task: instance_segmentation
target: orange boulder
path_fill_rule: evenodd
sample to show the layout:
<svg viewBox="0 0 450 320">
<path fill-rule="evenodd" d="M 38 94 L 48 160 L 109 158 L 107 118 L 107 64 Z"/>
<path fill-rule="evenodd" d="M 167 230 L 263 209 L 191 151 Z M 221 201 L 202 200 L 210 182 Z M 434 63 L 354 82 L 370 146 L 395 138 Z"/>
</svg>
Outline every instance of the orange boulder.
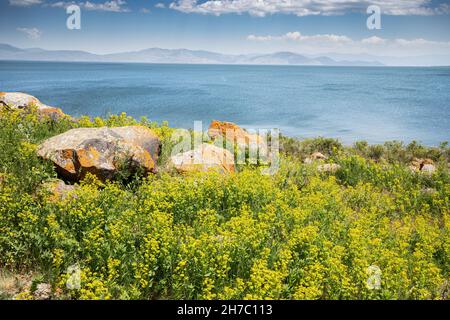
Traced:
<svg viewBox="0 0 450 320">
<path fill-rule="evenodd" d="M 259 149 L 260 154 L 267 154 L 267 144 L 263 136 L 257 134 L 253 134 L 249 133 L 237 125 L 231 122 L 213 120 L 210 125 L 208 130 L 208 134 L 212 139 L 223 138 L 234 143 L 241 148 L 252 148 Z"/>
<path fill-rule="evenodd" d="M 121 169 L 125 168 L 135 171 L 140 169 L 145 173 L 155 172 L 160 146 L 160 140 L 151 129 L 141 126 L 128 126 L 113 128 L 83 128 L 73 129 L 44 141 L 38 148 L 38 155 L 45 159 L 50 160 L 54 163 L 59 174 L 69 180 L 77 181 L 85 176 L 89 172 L 95 175 L 101 180 L 112 179 Z"/>
</svg>

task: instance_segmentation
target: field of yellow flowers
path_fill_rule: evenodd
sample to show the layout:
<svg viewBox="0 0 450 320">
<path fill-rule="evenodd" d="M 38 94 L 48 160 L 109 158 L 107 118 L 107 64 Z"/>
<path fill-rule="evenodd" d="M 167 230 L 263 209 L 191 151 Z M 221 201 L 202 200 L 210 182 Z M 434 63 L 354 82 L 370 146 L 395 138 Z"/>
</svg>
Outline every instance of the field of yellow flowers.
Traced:
<svg viewBox="0 0 450 320">
<path fill-rule="evenodd" d="M 138 121 L 124 115 L 92 119 L 85 117 L 78 121 L 39 119 L 36 115 L 10 111 L 0 114 L 0 276 L 0 298 L 33 299 L 40 283 L 49 284 L 51 299 L 447 299 L 450 288 L 450 179 L 448 165 L 450 150 L 446 143 L 430 149 L 415 143 L 405 145 L 395 142 L 372 146 L 360 141 L 352 147 L 344 147 L 336 140 L 320 138 L 301 141 L 282 137 L 280 169 L 274 176 L 264 175 L 256 168 L 241 166 L 235 174 L 226 175 L 212 172 L 183 175 L 163 171 L 145 178 L 133 177 L 103 183 L 88 175 L 69 197 L 56 201 L 40 189 L 41 183 L 56 177 L 52 165 L 37 158 L 35 148 L 42 140 L 74 127 L 127 125 L 139 122 L 154 129 L 164 141 L 172 130 L 166 124 L 158 125 L 145 119 Z M 303 164 L 304 156 L 319 150 L 341 167 L 334 173 L 319 172 L 315 164 Z M 411 172 L 407 164 L 414 157 L 430 157 L 437 163 L 437 171 L 431 175 Z M 6 282 L 7 274 L 29 276 L 29 283 L 14 291 Z M 77 270 L 79 278 L 75 284 L 71 270 Z"/>
</svg>

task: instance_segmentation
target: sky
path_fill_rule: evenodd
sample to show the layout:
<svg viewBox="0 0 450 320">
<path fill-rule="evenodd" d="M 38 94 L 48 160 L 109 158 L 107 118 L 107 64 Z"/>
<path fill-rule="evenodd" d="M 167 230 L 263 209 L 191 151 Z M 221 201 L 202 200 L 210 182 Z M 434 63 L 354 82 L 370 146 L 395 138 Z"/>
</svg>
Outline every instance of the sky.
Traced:
<svg viewBox="0 0 450 320">
<path fill-rule="evenodd" d="M 391 56 L 450 55 L 450 0 L 379 0 L 371 1 L 335 0 L 145 0 L 0 0 L 0 42 L 23 48 L 37 47 L 47 49 L 82 50 L 94 53 L 110 53 L 139 50 L 154 47 L 173 49 L 177 48 L 198 49 L 230 54 L 267 53 L 281 51 L 289 51 L 311 55 L 331 52 L 343 54 L 366 54 Z M 72 4 L 79 5 L 81 12 L 81 30 L 69 30 L 66 26 L 67 15 L 66 8 Z M 381 29 L 369 29 L 366 22 L 370 15 L 366 11 L 370 5 L 377 5 L 381 11 Z"/>
</svg>

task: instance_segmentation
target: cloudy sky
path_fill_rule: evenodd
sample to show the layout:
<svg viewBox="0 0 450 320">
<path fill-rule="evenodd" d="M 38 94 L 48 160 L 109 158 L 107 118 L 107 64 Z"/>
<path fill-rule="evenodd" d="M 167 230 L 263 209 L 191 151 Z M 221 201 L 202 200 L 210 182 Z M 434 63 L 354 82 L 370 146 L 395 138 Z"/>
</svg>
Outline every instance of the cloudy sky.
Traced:
<svg viewBox="0 0 450 320">
<path fill-rule="evenodd" d="M 39 47 L 47 49 L 57 49 L 84 50 L 96 53 L 106 53 L 137 50 L 152 47 L 201 49 L 227 53 L 262 53 L 280 51 L 291 51 L 306 54 L 318 54 L 331 52 L 345 54 L 364 54 L 398 56 L 431 55 L 450 55 L 450 0 L 382 0 L 366 1 L 342 0 L 132 0 L 0 0 L 0 42 L 20 47 Z M 81 30 L 67 30 L 66 25 L 66 6 L 77 3 L 81 9 Z M 365 12 L 369 5 L 378 5 L 381 10 L 381 30 L 369 30 L 365 24 L 369 15 Z"/>
</svg>

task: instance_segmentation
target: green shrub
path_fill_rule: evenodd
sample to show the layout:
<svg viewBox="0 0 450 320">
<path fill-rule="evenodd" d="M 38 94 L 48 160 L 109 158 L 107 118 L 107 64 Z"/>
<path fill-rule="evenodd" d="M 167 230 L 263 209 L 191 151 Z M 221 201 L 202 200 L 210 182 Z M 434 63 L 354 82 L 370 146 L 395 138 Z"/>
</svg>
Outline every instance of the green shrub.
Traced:
<svg viewBox="0 0 450 320">
<path fill-rule="evenodd" d="M 282 154 L 291 156 L 303 159 L 309 156 L 314 152 L 320 152 L 327 156 L 335 156 L 339 154 L 343 150 L 343 146 L 337 139 L 327 138 L 322 137 L 309 139 L 299 140 L 294 138 L 282 136 L 280 138 L 280 151 Z"/>
<path fill-rule="evenodd" d="M 279 170 L 273 176 L 261 174 L 260 168 L 245 168 L 234 174 L 224 175 L 212 172 L 181 175 L 161 171 L 157 174 L 124 183 L 113 181 L 101 182 L 89 174 L 68 197 L 55 201 L 36 195 L 36 189 L 42 181 L 54 176 L 51 166 L 35 157 L 34 148 L 41 140 L 72 127 L 134 124 L 133 120 L 123 115 L 106 119 L 83 119 L 78 122 L 51 123 L 14 112 L 0 115 L 0 169 L 0 268 L 19 273 L 31 270 L 40 276 L 31 283 L 47 282 L 52 285 L 52 299 L 266 299 L 444 299 L 450 268 L 450 182 L 446 160 L 447 146 L 432 149 L 440 152 L 437 172 L 430 176 L 411 172 L 402 161 L 409 161 L 410 155 L 428 157 L 430 148 L 414 146 L 405 148 L 397 143 L 385 145 L 381 156 L 386 162 L 368 159 L 369 145 L 360 142 L 355 148 L 343 147 L 335 140 L 322 138 L 300 142 L 286 137 Z M 334 174 L 319 173 L 315 165 L 302 164 L 302 157 L 316 151 L 325 153 L 342 167 Z M 69 289 L 66 284 L 71 279 L 70 268 L 80 268 L 80 288 Z M 140 123 L 154 128 L 163 139 L 170 137 L 171 128 L 144 121 Z M 380 286 L 376 288 L 369 286 L 370 270 L 381 270 Z M 19 298 L 32 297 L 33 285 L 20 294 Z"/>
</svg>

